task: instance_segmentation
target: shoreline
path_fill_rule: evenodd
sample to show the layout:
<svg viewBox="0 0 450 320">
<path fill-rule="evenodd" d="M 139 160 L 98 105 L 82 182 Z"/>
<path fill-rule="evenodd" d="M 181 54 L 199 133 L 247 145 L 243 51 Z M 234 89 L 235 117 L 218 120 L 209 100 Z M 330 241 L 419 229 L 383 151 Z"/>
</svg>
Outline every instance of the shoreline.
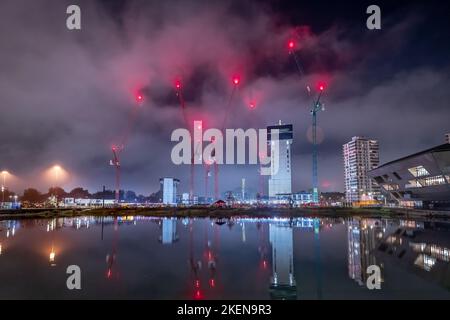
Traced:
<svg viewBox="0 0 450 320">
<path fill-rule="evenodd" d="M 376 218 L 437 218 L 450 219 L 450 211 L 436 211 L 426 210 L 391 208 L 338 208 L 334 207 L 326 208 L 222 208 L 200 207 L 189 207 L 185 208 L 106 208 L 84 209 L 80 208 L 72 209 L 57 209 L 55 208 L 45 209 L 0 210 L 0 220 L 23 219 L 38 219 L 65 218 L 85 216 L 96 216 L 100 217 L 111 216 L 142 216 L 182 218 L 210 218 L 223 219 L 237 217 L 268 218 L 272 217 L 289 218 L 305 217 L 324 218 L 338 218 L 353 217 Z"/>
</svg>

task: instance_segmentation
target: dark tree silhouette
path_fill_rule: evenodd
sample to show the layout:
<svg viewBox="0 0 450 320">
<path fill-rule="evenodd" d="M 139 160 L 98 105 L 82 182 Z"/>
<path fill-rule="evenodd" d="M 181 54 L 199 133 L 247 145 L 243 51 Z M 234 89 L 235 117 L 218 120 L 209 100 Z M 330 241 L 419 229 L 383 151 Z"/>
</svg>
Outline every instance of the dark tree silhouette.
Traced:
<svg viewBox="0 0 450 320">
<path fill-rule="evenodd" d="M 69 197 L 78 198 L 90 198 L 91 196 L 91 195 L 88 190 L 84 189 L 80 187 L 77 187 L 70 191 L 68 195 Z"/>
<path fill-rule="evenodd" d="M 22 198 L 21 196 L 21 201 L 27 201 L 31 203 L 34 203 L 39 202 L 43 200 L 43 196 L 37 189 L 31 188 L 27 188 L 28 189 L 25 189 Z"/>
</svg>

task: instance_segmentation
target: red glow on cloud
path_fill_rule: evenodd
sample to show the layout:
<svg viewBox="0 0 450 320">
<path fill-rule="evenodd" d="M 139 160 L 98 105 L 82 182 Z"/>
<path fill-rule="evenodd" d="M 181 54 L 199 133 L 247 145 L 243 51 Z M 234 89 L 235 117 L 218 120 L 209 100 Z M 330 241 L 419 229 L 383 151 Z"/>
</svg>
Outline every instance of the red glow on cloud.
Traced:
<svg viewBox="0 0 450 320">
<path fill-rule="evenodd" d="M 322 186 L 323 188 L 327 188 L 331 187 L 332 183 L 330 181 L 326 180 L 322 182 Z"/>
</svg>

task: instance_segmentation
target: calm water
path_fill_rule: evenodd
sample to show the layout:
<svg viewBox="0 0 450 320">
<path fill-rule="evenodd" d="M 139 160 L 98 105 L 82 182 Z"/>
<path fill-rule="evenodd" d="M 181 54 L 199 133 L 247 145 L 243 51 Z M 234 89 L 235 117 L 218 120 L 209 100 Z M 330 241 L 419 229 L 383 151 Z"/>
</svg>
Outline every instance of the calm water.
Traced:
<svg viewBox="0 0 450 320">
<path fill-rule="evenodd" d="M 127 298 L 150 299 L 332 299 L 367 298 L 371 299 L 394 298 L 450 298 L 450 224 L 440 222 L 368 219 L 266 219 L 262 220 L 238 219 L 220 221 L 205 219 L 162 219 L 138 217 L 125 219 L 83 217 L 70 219 L 0 221 L 0 298 Z M 382 272 L 381 290 L 367 290 L 365 269 L 372 264 L 380 265 Z M 81 290 L 68 290 L 66 286 L 66 267 L 73 264 L 81 267 Z"/>
</svg>

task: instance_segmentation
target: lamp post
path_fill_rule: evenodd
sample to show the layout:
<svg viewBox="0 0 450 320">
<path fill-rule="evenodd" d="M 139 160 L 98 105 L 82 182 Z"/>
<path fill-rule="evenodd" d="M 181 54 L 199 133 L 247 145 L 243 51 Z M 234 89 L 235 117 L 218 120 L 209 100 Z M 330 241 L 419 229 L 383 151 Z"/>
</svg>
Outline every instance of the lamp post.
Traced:
<svg viewBox="0 0 450 320">
<path fill-rule="evenodd" d="M 56 208 L 58 208 L 58 197 L 56 188 L 57 186 L 58 180 L 60 175 L 61 167 L 57 165 L 56 164 L 53 168 L 54 180 L 54 194 L 56 202 Z"/>
<path fill-rule="evenodd" d="M 9 173 L 5 170 L 4 170 L 1 172 L 2 180 L 1 190 L 2 194 L 2 207 L 3 207 L 5 199 L 6 183 L 6 178 Z"/>
</svg>

